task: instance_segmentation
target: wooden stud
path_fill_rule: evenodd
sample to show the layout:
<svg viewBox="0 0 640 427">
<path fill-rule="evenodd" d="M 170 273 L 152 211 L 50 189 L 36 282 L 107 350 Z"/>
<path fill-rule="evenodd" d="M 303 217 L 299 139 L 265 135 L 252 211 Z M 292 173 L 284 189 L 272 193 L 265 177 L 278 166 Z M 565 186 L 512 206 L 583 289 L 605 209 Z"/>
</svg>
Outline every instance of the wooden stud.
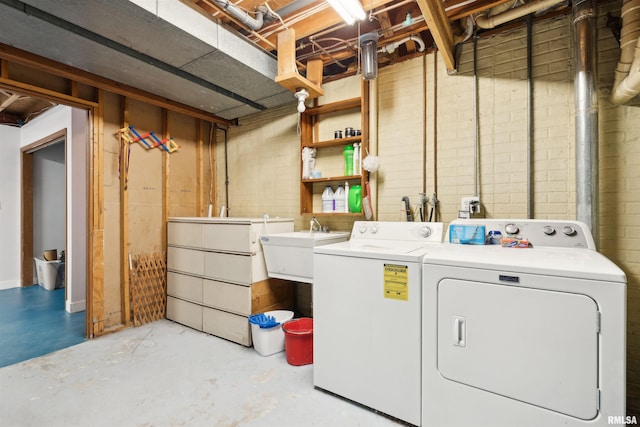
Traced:
<svg viewBox="0 0 640 427">
<path fill-rule="evenodd" d="M 93 140 L 89 147 L 89 154 L 90 158 L 88 196 L 90 213 L 88 226 L 90 231 L 88 242 L 89 255 L 88 264 L 88 275 L 87 296 L 89 300 L 87 305 L 86 318 L 87 332 L 91 338 L 104 334 L 104 185 L 103 181 L 104 173 L 103 151 L 104 147 L 104 94 L 101 89 L 98 93 L 98 107 L 92 109 L 93 129 Z"/>
<path fill-rule="evenodd" d="M 196 119 L 196 190 L 196 209 L 197 215 L 201 216 L 204 215 L 204 211 L 203 204 L 204 200 L 203 187 L 203 121 L 200 119 Z"/>
<path fill-rule="evenodd" d="M 161 247 L 164 251 L 167 246 L 167 227 L 170 210 L 170 157 L 171 159 L 170 153 L 163 151 L 162 154 L 163 159 L 162 166 L 162 226 Z M 169 141 L 170 135 L 169 114 L 166 109 L 162 109 L 162 119 L 161 117 L 162 125 L 162 140 Z"/>
<path fill-rule="evenodd" d="M 121 141 L 120 146 L 121 163 L 120 178 L 120 271 L 121 293 L 121 321 L 125 326 L 129 326 L 131 317 L 130 308 L 130 295 L 129 270 L 130 266 L 129 259 L 129 225 L 128 188 L 127 184 L 128 176 L 126 157 L 125 153 L 127 152 L 129 143 L 125 141 Z M 128 97 L 120 96 L 120 112 L 121 116 L 120 125 L 121 128 L 126 128 L 130 125 L 129 116 Z"/>
<path fill-rule="evenodd" d="M 267 280 L 256 282 L 251 285 L 251 314 L 261 313 L 272 310 L 283 309 L 293 309 L 294 303 L 294 282 L 278 279 L 267 279 Z"/>
</svg>

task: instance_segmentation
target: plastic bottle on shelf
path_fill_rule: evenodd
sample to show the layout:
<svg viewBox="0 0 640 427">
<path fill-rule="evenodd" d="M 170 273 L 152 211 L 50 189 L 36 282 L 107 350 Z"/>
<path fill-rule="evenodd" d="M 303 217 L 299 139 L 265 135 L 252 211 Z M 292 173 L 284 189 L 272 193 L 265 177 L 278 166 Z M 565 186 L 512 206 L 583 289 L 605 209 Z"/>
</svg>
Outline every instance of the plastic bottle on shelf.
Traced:
<svg viewBox="0 0 640 427">
<path fill-rule="evenodd" d="M 322 194 L 322 212 L 326 213 L 329 212 L 333 212 L 334 210 L 334 193 L 331 187 L 332 186 L 327 185 L 324 190 Z"/>
<path fill-rule="evenodd" d="M 335 212 L 344 212 L 345 210 L 345 190 L 342 186 L 338 186 L 337 190 L 334 193 L 334 208 Z"/>
<path fill-rule="evenodd" d="M 346 213 L 350 213 L 348 201 L 349 195 L 349 184 L 347 180 L 345 183 L 345 189 L 344 208 L 344 212 Z"/>
<path fill-rule="evenodd" d="M 360 143 L 354 143 L 353 145 L 354 149 L 353 160 L 353 174 L 357 175 L 360 174 L 359 168 L 360 150 Z"/>
<path fill-rule="evenodd" d="M 353 167 L 354 147 L 351 145 L 346 145 L 344 148 L 343 152 L 345 163 L 345 176 L 350 176 L 354 174 Z"/>
</svg>

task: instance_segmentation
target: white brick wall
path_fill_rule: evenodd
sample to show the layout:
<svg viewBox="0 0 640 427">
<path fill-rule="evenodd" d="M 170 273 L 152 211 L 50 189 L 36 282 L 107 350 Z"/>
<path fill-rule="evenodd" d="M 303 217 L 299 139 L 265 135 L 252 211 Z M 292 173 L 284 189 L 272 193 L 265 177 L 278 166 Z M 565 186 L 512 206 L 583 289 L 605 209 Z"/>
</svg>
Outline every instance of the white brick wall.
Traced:
<svg viewBox="0 0 640 427">
<path fill-rule="evenodd" d="M 430 198 L 437 186 L 442 221 L 448 222 L 456 217 L 461 197 L 474 195 L 474 150 L 475 120 L 473 92 L 473 45 L 467 42 L 463 47 L 457 74 L 447 74 L 440 56 L 432 54 L 380 69 L 372 114 L 376 118 L 377 150 L 381 163 L 380 171 L 372 177 L 377 195 L 376 211 L 379 220 L 400 220 L 401 197 L 410 196 L 413 207 L 424 189 Z M 640 165 L 640 102 L 636 100 L 627 106 L 612 106 L 608 99 L 619 51 L 610 31 L 603 27 L 608 9 L 619 17 L 620 1 L 603 5 L 599 11 L 600 153 L 600 193 L 601 251 L 624 269 L 628 278 L 628 406 L 638 413 L 640 405 Z M 479 169 L 479 194 L 487 217 L 526 217 L 527 136 L 526 28 L 521 28 L 478 41 Z M 573 65 L 573 38 L 571 15 L 533 23 L 534 122 L 533 137 L 533 206 L 535 218 L 575 219 L 575 141 Z M 242 156 L 242 165 L 231 162 L 231 193 L 233 215 L 261 214 L 266 211 L 297 218 L 296 227 L 303 227 L 303 222 L 298 213 L 299 139 L 295 133 L 296 115 L 289 108 L 268 112 L 243 120 L 240 127 L 231 131 L 230 159 Z M 337 81 L 326 85 L 326 102 L 351 97 Z M 218 197 L 225 181 L 218 168 Z M 351 221 L 337 222 L 338 228 L 349 229 Z M 223 157 L 218 146 L 218 160 Z M 256 155 L 266 160 L 257 162 Z"/>
</svg>

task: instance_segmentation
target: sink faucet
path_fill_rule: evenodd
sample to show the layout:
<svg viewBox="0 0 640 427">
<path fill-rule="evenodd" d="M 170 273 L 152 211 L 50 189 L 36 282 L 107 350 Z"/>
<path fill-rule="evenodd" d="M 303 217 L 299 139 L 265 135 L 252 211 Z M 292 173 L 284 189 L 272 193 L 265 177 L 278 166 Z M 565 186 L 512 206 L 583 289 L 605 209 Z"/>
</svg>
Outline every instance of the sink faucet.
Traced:
<svg viewBox="0 0 640 427">
<path fill-rule="evenodd" d="M 314 232 L 312 231 L 317 231 L 328 232 L 329 230 L 328 226 L 323 226 L 315 216 L 312 216 L 310 220 L 310 233 Z"/>
</svg>

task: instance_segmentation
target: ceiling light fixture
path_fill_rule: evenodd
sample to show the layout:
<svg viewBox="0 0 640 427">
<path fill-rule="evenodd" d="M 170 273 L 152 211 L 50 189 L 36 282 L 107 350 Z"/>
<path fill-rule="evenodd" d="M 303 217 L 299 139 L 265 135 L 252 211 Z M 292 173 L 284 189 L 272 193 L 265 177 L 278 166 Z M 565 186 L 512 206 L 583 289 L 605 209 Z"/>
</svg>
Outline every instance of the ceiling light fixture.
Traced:
<svg viewBox="0 0 640 427">
<path fill-rule="evenodd" d="M 334 9 L 342 18 L 348 25 L 353 25 L 356 20 L 364 20 L 366 16 L 365 12 L 359 0 L 327 0 L 328 2 Z"/>
</svg>

